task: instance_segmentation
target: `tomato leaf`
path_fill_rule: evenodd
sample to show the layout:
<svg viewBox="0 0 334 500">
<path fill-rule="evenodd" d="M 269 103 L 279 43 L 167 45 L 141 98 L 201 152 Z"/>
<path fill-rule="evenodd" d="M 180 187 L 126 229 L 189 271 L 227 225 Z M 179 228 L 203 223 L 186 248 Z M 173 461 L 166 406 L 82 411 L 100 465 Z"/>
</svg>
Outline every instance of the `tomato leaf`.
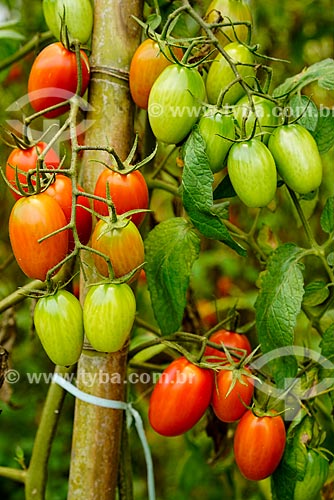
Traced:
<svg viewBox="0 0 334 500">
<path fill-rule="evenodd" d="M 334 197 L 329 197 L 326 201 L 325 205 L 320 218 L 321 227 L 325 233 L 331 233 L 334 229 Z"/>
<path fill-rule="evenodd" d="M 213 199 L 215 200 L 223 198 L 233 197 L 237 196 L 235 191 L 230 180 L 230 179 L 229 175 L 226 175 L 216 188 L 213 193 Z"/>
<path fill-rule="evenodd" d="M 214 179 L 205 150 L 205 142 L 196 128 L 195 128 L 186 142 L 183 153 L 184 157 L 184 167 L 182 181 L 182 191 L 183 205 L 195 227 L 207 238 L 220 240 L 241 255 L 246 255 L 246 250 L 233 240 L 222 219 L 213 207 L 213 201 L 212 184 Z"/>
<path fill-rule="evenodd" d="M 291 114 L 294 119 L 298 119 L 297 122 L 311 132 L 314 132 L 317 128 L 319 113 L 317 108 L 313 101 L 306 96 L 297 94 L 293 96 L 289 103 Z"/>
<path fill-rule="evenodd" d="M 303 299 L 303 304 L 307 306 L 313 307 L 321 304 L 327 299 L 329 295 L 329 291 L 325 281 L 319 280 L 315 280 L 307 285 L 305 288 L 305 291 Z"/>
<path fill-rule="evenodd" d="M 329 90 L 334 89 L 334 59 L 328 58 L 310 66 L 302 71 L 298 74 L 286 79 L 284 83 L 275 88 L 273 94 L 273 98 L 282 97 L 290 93 L 295 92 L 294 93 L 313 82 L 317 82 L 320 87 Z"/>
<path fill-rule="evenodd" d="M 334 361 L 334 325 L 331 325 L 324 333 L 323 337 L 320 344 L 321 349 L 321 353 L 324 357 L 333 361 Z"/>
<path fill-rule="evenodd" d="M 334 144 L 334 116 L 333 112 L 328 108 L 322 108 L 319 118 L 317 126 L 314 132 L 312 132 L 313 136 L 317 143 L 320 154 L 324 154 L 332 148 Z"/>
<path fill-rule="evenodd" d="M 260 291 L 255 304 L 257 333 L 262 352 L 267 353 L 274 349 L 294 344 L 294 330 L 297 316 L 300 312 L 304 291 L 301 264 L 297 261 L 303 251 L 291 242 L 277 248 L 268 261 L 268 267 L 262 277 Z M 277 383 L 284 382 L 284 377 L 293 376 L 296 369 L 296 363 L 293 357 L 282 357 L 274 360 L 270 365 Z"/>
<path fill-rule="evenodd" d="M 200 249 L 200 238 L 189 223 L 184 218 L 175 218 L 162 222 L 151 231 L 145 241 L 145 250 L 147 263 L 145 267 L 146 275 L 154 313 L 162 333 L 166 335 L 173 333 L 180 327 L 186 302 L 186 293 L 193 264 L 198 257 Z"/>
</svg>

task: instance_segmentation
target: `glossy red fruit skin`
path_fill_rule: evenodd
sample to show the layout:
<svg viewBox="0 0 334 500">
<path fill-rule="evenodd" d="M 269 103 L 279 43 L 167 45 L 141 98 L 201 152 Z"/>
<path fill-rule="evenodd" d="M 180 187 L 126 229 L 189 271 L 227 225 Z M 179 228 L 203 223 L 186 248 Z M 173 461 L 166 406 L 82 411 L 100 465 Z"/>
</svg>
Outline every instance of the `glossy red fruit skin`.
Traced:
<svg viewBox="0 0 334 500">
<path fill-rule="evenodd" d="M 107 198 L 106 186 L 109 185 L 110 196 L 115 206 L 117 214 L 120 215 L 135 209 L 148 209 L 149 203 L 149 197 L 148 188 L 144 177 L 139 170 L 135 170 L 127 174 L 123 174 L 106 168 L 101 173 L 98 178 L 95 186 L 94 195 L 99 196 L 103 198 Z M 102 201 L 94 200 L 94 210 L 101 215 L 108 215 L 108 205 Z M 143 220 L 146 214 L 145 212 L 138 212 L 131 216 L 132 222 L 138 227 Z"/>
<path fill-rule="evenodd" d="M 270 476 L 278 466 L 283 455 L 286 442 L 286 433 L 283 419 L 280 415 L 257 417 L 252 411 L 247 410 L 237 425 L 234 438 L 234 451 L 235 459 L 241 473 L 249 480 L 258 481 Z"/>
<path fill-rule="evenodd" d="M 235 352 L 241 355 L 243 354 L 243 351 L 237 349 L 243 349 L 247 355 L 250 354 L 252 350 L 251 345 L 248 339 L 245 335 L 223 329 L 220 329 L 214 333 L 210 336 L 209 341 L 220 345 L 224 344 L 228 348 L 237 348 Z M 208 361 L 214 363 L 220 362 L 226 359 L 226 355 L 224 351 L 220 351 L 212 347 L 207 346 L 205 350 L 205 356 L 209 356 Z"/>
<path fill-rule="evenodd" d="M 17 189 L 16 176 L 16 167 L 18 171 L 18 178 L 22 188 L 26 192 L 28 192 L 27 181 L 27 175 L 29 170 L 36 169 L 38 156 L 47 146 L 46 142 L 40 141 L 36 145 L 26 149 L 14 148 L 7 159 L 5 174 L 6 178 L 13 187 Z M 58 155 L 52 148 L 46 153 L 45 160 L 45 168 L 52 170 L 59 168 L 60 160 Z M 23 197 L 11 189 L 12 196 L 17 200 Z M 32 185 L 36 184 L 35 180 L 32 177 Z"/>
<path fill-rule="evenodd" d="M 34 62 L 31 69 L 28 82 L 28 92 L 30 103 L 35 112 L 39 112 L 49 107 L 63 102 L 70 98 L 75 94 L 77 87 L 78 79 L 75 53 L 66 49 L 60 42 L 56 42 L 47 46 L 39 53 Z M 85 92 L 88 86 L 90 78 L 90 68 L 88 58 L 85 52 L 81 49 L 81 60 L 82 82 L 80 94 L 82 96 Z M 60 116 L 69 110 L 69 105 L 65 105 L 51 111 L 42 114 L 48 118 L 52 118 Z"/>
<path fill-rule="evenodd" d="M 66 226 L 66 218 L 61 208 L 57 202 L 45 193 L 22 198 L 15 203 L 12 209 L 9 220 L 9 234 L 13 252 L 18 264 L 24 273 L 31 279 L 38 279 L 44 281 L 46 278 L 47 272 L 59 263 L 66 257 L 68 249 L 68 231 L 64 230 L 40 242 L 38 240 L 65 226 Z"/>
<path fill-rule="evenodd" d="M 191 429 L 201 418 L 209 406 L 214 385 L 214 378 L 213 371 L 201 368 L 189 362 L 183 356 L 173 361 L 163 372 L 160 379 L 155 386 L 150 399 L 149 408 L 149 420 L 151 425 L 155 431 L 164 436 L 176 436 L 184 433 Z"/>
</svg>

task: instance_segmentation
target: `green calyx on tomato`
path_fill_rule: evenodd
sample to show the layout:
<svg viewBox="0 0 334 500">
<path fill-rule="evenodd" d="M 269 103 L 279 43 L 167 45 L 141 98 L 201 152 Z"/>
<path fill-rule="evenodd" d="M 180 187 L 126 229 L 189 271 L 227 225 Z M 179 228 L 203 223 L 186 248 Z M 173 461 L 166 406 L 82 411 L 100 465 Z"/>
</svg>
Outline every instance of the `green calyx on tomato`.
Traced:
<svg viewBox="0 0 334 500">
<path fill-rule="evenodd" d="M 203 416 L 210 403 L 212 393 L 214 386 L 214 378 L 213 371 L 208 369 L 202 368 L 192 363 L 182 356 L 172 362 L 163 372 L 159 380 L 155 386 L 150 399 L 148 416 L 151 425 L 155 431 L 164 436 L 176 436 L 184 433 L 191 429 Z"/>
<path fill-rule="evenodd" d="M 148 113 L 149 120 L 153 133 L 158 140 L 170 144 L 178 144 L 187 136 L 198 119 L 200 115 L 202 104 L 205 99 L 205 86 L 202 77 L 196 68 L 185 67 L 178 64 L 171 64 L 165 68 L 156 80 L 153 85 L 149 96 Z"/>
<path fill-rule="evenodd" d="M 317 189 L 321 185 L 323 171 L 321 158 L 318 149 L 317 145 L 312 135 L 302 126 L 298 124 L 281 125 L 274 129 L 269 139 L 268 147 L 276 163 L 277 171 L 289 188 L 300 194 L 306 194 Z"/>
<path fill-rule="evenodd" d="M 125 283 L 120 284 L 104 283 L 90 287 L 84 301 L 83 311 L 84 329 L 88 339 L 94 349 L 101 352 L 117 352 L 123 347 L 130 334 L 136 314 L 136 302 L 135 297 L 130 287 Z"/>
<path fill-rule="evenodd" d="M 271 133 L 278 123 L 278 119 L 276 105 L 274 102 L 263 97 L 257 96 L 252 96 L 254 107 L 253 111 L 248 96 L 244 96 L 237 102 L 233 108 L 233 112 L 241 132 L 242 137 L 243 127 L 246 137 L 250 137 L 253 132 L 254 132 L 256 136 L 261 135 L 263 142 L 267 145 Z"/>
<path fill-rule="evenodd" d="M 46 353 L 53 363 L 63 366 L 69 366 L 77 362 L 82 351 L 84 337 L 83 322 L 83 314 L 81 305 L 78 299 L 71 293 L 65 290 L 58 290 L 53 294 L 40 298 L 37 303 L 34 312 L 34 322 L 37 334 L 41 342 Z"/>
<path fill-rule="evenodd" d="M 209 109 L 203 114 L 199 121 L 198 126 L 199 131 L 205 142 L 206 146 L 206 151 L 211 169 L 214 173 L 218 172 L 224 168 L 226 159 L 228 152 L 232 145 L 235 138 L 235 128 L 232 114 L 225 114 L 218 109 Z"/>
<path fill-rule="evenodd" d="M 66 257 L 68 250 L 68 230 L 62 230 L 67 224 L 64 213 L 57 201 L 44 193 L 38 194 L 18 199 L 12 208 L 9 220 L 9 233 L 12 249 L 17 262 L 21 269 L 29 278 L 34 279 L 45 280 L 48 272 L 59 264 Z M 50 236 L 49 235 L 57 231 L 57 233 Z"/>
<path fill-rule="evenodd" d="M 218 330 L 209 337 L 209 341 L 214 344 L 221 347 L 224 346 L 233 352 L 232 359 L 234 352 L 240 356 L 246 356 L 250 354 L 252 350 L 251 345 L 246 335 L 241 334 L 223 329 Z M 204 354 L 208 362 L 214 363 L 218 363 L 223 361 L 227 359 L 225 352 L 210 346 L 206 346 Z"/>
<path fill-rule="evenodd" d="M 244 1 L 236 0 L 212 0 L 207 9 L 205 16 L 205 21 L 210 24 L 213 23 L 222 23 L 227 24 L 231 20 L 231 26 L 220 27 L 216 34 L 215 34 L 218 39 L 222 47 L 232 41 L 240 41 L 247 42 L 249 37 L 250 31 L 245 23 L 243 26 L 243 24 L 232 26 L 232 23 L 241 22 L 245 22 L 252 23 L 252 15 L 249 6 Z"/>
<path fill-rule="evenodd" d="M 62 21 L 65 24 L 67 31 L 69 42 L 78 41 L 82 44 L 84 44 L 89 40 L 93 26 L 93 9 L 90 0 L 43 0 L 43 11 L 46 23 L 53 35 L 61 42 L 62 35 Z"/>
<path fill-rule="evenodd" d="M 233 187 L 241 201 L 248 207 L 253 208 L 266 206 L 272 201 L 275 195 L 277 186 L 277 173 L 274 159 L 268 148 L 259 140 L 255 138 L 248 141 L 236 143 L 231 147 L 228 157 L 227 162 L 228 173 Z"/>
<path fill-rule="evenodd" d="M 236 76 L 227 59 L 220 52 L 212 62 L 209 69 L 206 81 L 206 90 L 209 103 L 216 104 L 223 95 L 221 103 L 230 105 L 234 104 L 246 93 L 240 82 L 236 80 Z M 238 72 L 244 82 L 250 87 L 252 87 L 255 79 L 254 56 L 252 52 L 244 46 L 237 42 L 233 42 L 225 46 L 225 51 L 235 65 Z"/>
</svg>

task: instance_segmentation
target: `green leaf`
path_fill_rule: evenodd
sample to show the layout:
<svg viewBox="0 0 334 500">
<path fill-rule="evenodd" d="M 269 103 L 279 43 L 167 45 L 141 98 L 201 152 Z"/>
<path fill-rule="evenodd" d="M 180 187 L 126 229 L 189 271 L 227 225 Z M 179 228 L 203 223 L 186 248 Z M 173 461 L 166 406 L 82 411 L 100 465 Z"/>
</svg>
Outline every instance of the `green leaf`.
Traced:
<svg viewBox="0 0 334 500">
<path fill-rule="evenodd" d="M 267 270 L 263 273 L 260 291 L 255 304 L 257 333 L 262 352 L 266 353 L 277 348 L 292 345 L 294 340 L 294 328 L 296 324 L 296 318 L 300 311 L 304 292 L 301 265 L 298 260 L 301 255 L 302 250 L 292 243 L 287 243 L 277 248 L 268 261 Z M 276 358 L 270 365 L 275 378 L 277 382 L 283 383 L 285 377 L 293 376 L 296 370 L 296 363 L 293 357 Z"/>
<path fill-rule="evenodd" d="M 316 81 L 320 87 L 329 90 L 334 89 L 334 60 L 329 58 L 325 59 L 312 65 L 298 74 L 287 79 L 284 83 L 280 85 L 274 90 L 273 95 L 274 98 L 282 97 L 290 93 L 295 92 Z"/>
<path fill-rule="evenodd" d="M 233 197 L 237 196 L 235 191 L 230 180 L 230 179 L 229 175 L 226 175 L 219 184 L 216 188 L 213 193 L 213 199 L 215 200 L 223 198 L 226 198 Z"/>
<path fill-rule="evenodd" d="M 241 255 L 246 255 L 246 250 L 233 240 L 220 215 L 215 212 L 212 189 L 213 177 L 205 150 L 205 142 L 196 128 L 195 128 L 189 137 L 184 147 L 184 165 L 182 181 L 182 193 L 183 205 L 195 227 L 206 237 L 221 241 L 236 251 Z"/>
<path fill-rule="evenodd" d="M 327 233 L 331 233 L 334 229 L 334 197 L 329 197 L 326 201 L 325 205 L 320 218 L 321 227 L 323 231 Z"/>
<path fill-rule="evenodd" d="M 306 96 L 300 94 L 293 96 L 289 103 L 290 108 L 292 117 L 296 119 L 299 118 L 297 121 L 298 123 L 311 132 L 313 132 L 316 130 L 318 122 L 319 114 L 318 110 L 314 102 Z"/>
<path fill-rule="evenodd" d="M 317 143 L 320 154 L 323 154 L 330 150 L 334 145 L 334 115 L 333 111 L 328 108 L 322 108 L 319 118 L 316 130 L 312 134 Z"/>
<path fill-rule="evenodd" d="M 321 350 L 321 354 L 326 358 L 333 361 L 334 363 L 334 325 L 331 325 L 324 333 L 323 337 L 320 344 Z"/>
<path fill-rule="evenodd" d="M 329 291 L 326 282 L 319 280 L 315 280 L 307 285 L 305 288 L 305 291 L 303 299 L 303 304 L 307 306 L 312 307 L 322 304 L 329 296 Z"/>
<path fill-rule="evenodd" d="M 173 218 L 161 223 L 152 230 L 145 241 L 145 251 L 147 263 L 145 267 L 149 291 L 150 291 L 153 310 L 161 331 L 165 336 L 174 332 L 181 326 L 186 300 L 186 293 L 193 264 L 198 257 L 200 249 L 200 239 L 190 224 L 184 218 Z"/>
<path fill-rule="evenodd" d="M 0 39 L 4 39 L 17 40 L 21 41 L 25 39 L 25 37 L 20 33 L 16 31 L 7 29 L 5 30 L 1 29 L 0 32 Z"/>
</svg>

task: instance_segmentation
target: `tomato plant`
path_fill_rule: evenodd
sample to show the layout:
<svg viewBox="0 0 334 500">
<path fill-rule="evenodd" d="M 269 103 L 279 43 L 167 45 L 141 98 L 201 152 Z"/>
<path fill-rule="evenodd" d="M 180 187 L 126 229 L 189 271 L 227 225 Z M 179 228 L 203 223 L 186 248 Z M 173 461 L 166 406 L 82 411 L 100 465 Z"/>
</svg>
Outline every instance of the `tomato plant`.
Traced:
<svg viewBox="0 0 334 500">
<path fill-rule="evenodd" d="M 153 84 L 149 97 L 148 110 L 148 115 L 151 127 L 154 134 L 157 139 L 163 142 L 171 144 L 178 144 L 186 137 L 197 120 L 199 116 L 202 103 L 205 98 L 205 86 L 202 78 L 197 69 L 180 66 L 179 64 L 173 64 L 166 67 Z"/>
<path fill-rule="evenodd" d="M 183 50 L 178 47 L 174 47 L 170 50 L 168 46 L 163 48 L 166 52 L 167 58 L 157 42 L 151 39 L 146 39 L 139 45 L 134 54 L 130 65 L 129 80 L 130 90 L 133 101 L 141 108 L 146 109 L 148 108 L 148 99 L 153 84 L 162 71 L 169 65 L 172 64 L 173 56 L 180 60 L 183 55 Z"/>
<path fill-rule="evenodd" d="M 37 334 L 48 356 L 54 364 L 64 366 L 68 366 L 77 362 L 80 356 L 82 350 L 84 337 L 83 326 L 83 316 L 81 304 L 77 298 L 71 293 L 65 290 L 58 290 L 54 294 L 42 297 L 38 301 L 34 310 L 34 322 Z"/>
<path fill-rule="evenodd" d="M 21 186 L 25 192 L 28 192 L 28 172 L 36 169 L 37 165 L 38 156 L 43 152 L 47 145 L 46 143 L 41 141 L 36 144 L 36 145 L 26 149 L 22 149 L 16 148 L 12 150 L 7 160 L 5 174 L 8 182 L 16 189 L 18 189 L 16 178 L 16 171 L 17 173 L 17 177 Z M 46 154 L 44 160 L 45 168 L 50 169 L 55 169 L 59 166 L 60 162 L 59 158 L 56 152 L 51 147 Z M 21 196 L 13 190 L 10 191 L 16 200 L 20 198 Z M 32 185 L 36 185 L 36 174 L 30 177 Z"/>
<path fill-rule="evenodd" d="M 201 117 L 198 124 L 199 130 L 206 144 L 206 152 L 208 156 L 211 169 L 214 173 L 223 169 L 228 152 L 232 145 L 235 138 L 235 130 L 233 116 L 230 114 L 223 114 L 217 110 L 210 110 Z"/>
<path fill-rule="evenodd" d="M 76 92 L 78 83 L 78 74 L 75 53 L 65 48 L 60 41 L 47 46 L 38 54 L 31 68 L 28 83 L 28 92 L 30 103 L 35 111 L 39 112 L 47 108 L 64 102 L 71 98 Z M 82 97 L 86 90 L 90 79 L 90 70 L 88 58 L 85 52 L 81 49 L 80 54 L 82 79 L 79 93 Z M 69 109 L 69 105 L 65 105 L 43 114 L 48 118 L 53 118 L 63 114 Z"/>
<path fill-rule="evenodd" d="M 252 350 L 251 345 L 246 335 L 241 334 L 223 329 L 221 329 L 213 333 L 209 338 L 210 342 L 216 343 L 221 346 L 224 345 L 225 347 L 235 349 L 235 352 L 241 356 L 245 354 L 247 355 L 250 354 Z M 209 361 L 214 363 L 220 362 L 225 359 L 226 359 L 226 355 L 224 351 L 220 351 L 207 345 L 204 355 L 207 356 Z"/>
<path fill-rule="evenodd" d="M 226 369 L 222 368 L 216 376 L 216 381 L 212 396 L 211 403 L 215 415 L 223 422 L 233 422 L 240 419 L 247 409 L 251 402 L 253 395 L 254 387 L 252 378 L 247 375 L 247 370 L 241 371 L 231 368 Z"/>
<path fill-rule="evenodd" d="M 11 212 L 9 222 L 9 233 L 12 249 L 17 262 L 24 273 L 30 278 L 44 281 L 48 271 L 62 261 L 66 256 L 68 249 L 68 231 L 64 230 L 41 241 L 38 240 L 66 226 L 66 218 L 59 204 L 49 196 L 41 192 L 40 194 L 22 198 L 16 201 Z"/>
<path fill-rule="evenodd" d="M 306 498 L 314 499 L 319 493 L 328 476 L 329 468 L 329 464 L 328 460 L 316 450 L 310 448 L 307 452 L 307 456 L 305 473 L 303 478 L 301 481 L 297 480 L 294 491 L 293 500 L 303 500 Z"/>
<path fill-rule="evenodd" d="M 271 475 L 277 467 L 283 455 L 286 441 L 286 433 L 283 418 L 278 415 L 257 417 L 251 410 L 247 410 L 238 423 L 234 438 L 234 453 L 236 462 L 241 472 L 247 479 L 257 481 L 261 480 Z"/>
<path fill-rule="evenodd" d="M 206 14 L 206 20 L 210 23 L 216 22 L 229 23 L 242 22 L 244 21 L 252 23 L 252 15 L 248 4 L 243 1 L 233 0 L 212 0 L 207 9 Z M 246 42 L 249 34 L 249 31 L 246 25 L 241 24 L 239 25 L 221 27 L 216 34 L 217 37 L 222 46 L 226 45 L 231 41 L 236 40 L 237 35 L 237 40 Z"/>
<path fill-rule="evenodd" d="M 222 101 L 223 103 L 231 105 L 237 102 L 246 92 L 239 82 L 234 83 L 236 76 L 228 62 L 220 52 L 212 62 L 209 69 L 206 81 L 206 90 L 209 103 L 215 104 L 218 100 L 219 96 L 223 91 L 224 95 Z M 236 66 L 239 73 L 248 86 L 253 87 L 255 75 L 254 66 L 254 56 L 246 47 L 237 42 L 233 42 L 224 47 L 226 52 Z"/>
<path fill-rule="evenodd" d="M 260 134 L 263 141 L 266 145 L 268 143 L 270 135 L 275 127 L 278 123 L 278 117 L 275 103 L 259 96 L 253 96 L 254 111 L 251 107 L 248 96 L 244 96 L 236 103 L 233 109 L 233 113 L 237 121 L 242 134 L 243 125 L 245 128 L 245 133 L 248 138 L 251 135 L 255 126 L 255 134 Z"/>
<path fill-rule="evenodd" d="M 83 309 L 84 328 L 88 339 L 94 349 L 103 352 L 115 352 L 121 349 L 129 336 L 134 322 L 136 311 L 136 301 L 133 293 L 130 287 L 126 283 L 120 284 L 104 283 L 90 287 L 85 299 Z"/>
<path fill-rule="evenodd" d="M 81 44 L 85 44 L 89 39 L 92 31 L 93 23 L 93 10 L 90 0 L 80 0 L 80 2 L 73 0 L 43 0 L 43 11 L 46 23 L 53 34 L 60 41 L 61 31 L 61 21 L 65 15 L 64 19 L 70 41 L 74 40 L 78 40 Z"/>
<path fill-rule="evenodd" d="M 242 202 L 249 207 L 263 207 L 269 204 L 275 196 L 277 185 L 277 175 L 275 162 L 268 148 L 262 142 L 257 139 L 251 139 L 251 140 L 234 144 L 230 151 L 227 162 L 229 178 L 235 191 Z"/>
<path fill-rule="evenodd" d="M 106 221 L 101 219 L 96 225 L 92 234 L 91 247 L 96 250 L 101 252 L 107 256 L 111 261 L 114 277 L 121 277 L 131 272 L 137 267 L 144 263 L 144 246 L 142 238 L 138 229 L 132 221 L 124 221 L 120 224 Z M 108 265 L 106 260 L 97 254 L 93 253 L 93 257 L 96 268 L 104 277 L 109 275 Z M 138 276 L 139 272 L 135 275 Z"/>
<path fill-rule="evenodd" d="M 55 199 L 63 210 L 67 223 L 70 223 L 71 219 L 72 205 L 72 183 L 70 178 L 61 174 L 57 174 L 54 182 L 46 189 L 45 193 Z M 90 209 L 90 203 L 87 197 L 79 195 L 76 200 L 76 207 L 75 220 L 78 236 L 81 243 L 85 245 L 89 241 L 92 229 L 92 215 L 86 208 Z M 72 229 L 69 233 L 69 251 L 74 250 L 74 240 Z M 82 187 L 78 185 L 77 188 L 79 191 L 83 191 Z"/>
<path fill-rule="evenodd" d="M 272 132 L 269 141 L 268 146 L 275 160 L 279 174 L 289 187 L 298 193 L 302 194 L 306 194 L 318 188 L 321 184 L 323 171 L 321 158 L 315 141 L 311 134 L 305 128 L 298 124 L 291 124 L 278 127 Z"/>
<path fill-rule="evenodd" d="M 107 198 L 107 185 L 108 183 L 110 197 L 115 207 L 117 214 L 120 215 L 134 209 L 148 209 L 149 197 L 147 185 L 144 177 L 139 170 L 135 170 L 125 173 L 115 171 L 108 169 L 103 170 L 97 180 L 94 191 L 94 195 L 99 196 L 103 198 Z M 94 200 L 94 210 L 101 215 L 108 215 L 108 204 L 98 200 Z M 139 226 L 145 217 L 145 212 L 137 212 L 130 217 L 135 226 Z"/>
<path fill-rule="evenodd" d="M 201 368 L 191 363 L 183 357 L 173 361 L 163 372 L 160 379 L 156 384 L 152 393 L 149 404 L 149 420 L 151 425 L 155 431 L 164 436 L 175 436 L 187 432 L 201 419 L 209 405 L 214 384 L 213 371 Z"/>
</svg>

